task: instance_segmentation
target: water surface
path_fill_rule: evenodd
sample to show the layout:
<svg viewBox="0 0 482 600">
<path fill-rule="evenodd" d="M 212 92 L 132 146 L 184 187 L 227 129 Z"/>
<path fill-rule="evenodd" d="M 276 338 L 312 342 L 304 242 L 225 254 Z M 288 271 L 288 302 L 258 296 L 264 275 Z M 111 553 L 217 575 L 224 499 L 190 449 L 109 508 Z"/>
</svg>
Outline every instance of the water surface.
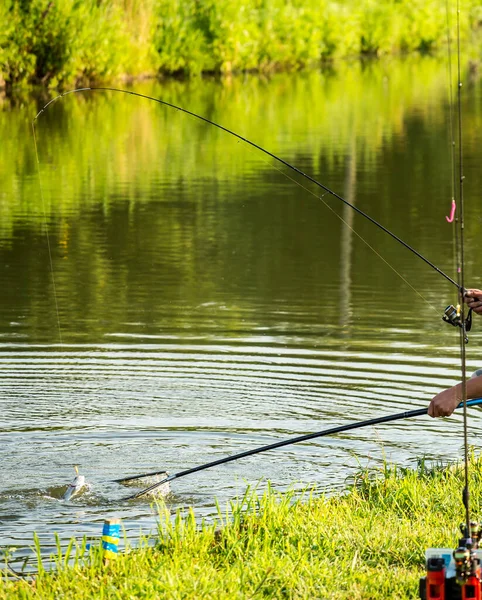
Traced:
<svg viewBox="0 0 482 600">
<path fill-rule="evenodd" d="M 119 502 L 130 490 L 111 482 L 119 477 L 162 468 L 172 473 L 251 448 L 340 424 L 426 406 L 434 394 L 459 379 L 458 332 L 440 321 L 444 307 L 456 301 L 455 288 L 405 249 L 336 200 L 266 156 L 213 127 L 171 109 L 135 97 L 105 92 L 64 96 L 39 117 L 37 126 L 40 184 L 30 122 L 46 98 L 3 105 L 0 121 L 2 143 L 0 205 L 0 543 L 24 555 L 36 530 L 47 553 L 54 536 L 99 536 L 104 517 L 120 515 L 131 539 L 155 527 L 155 511 L 147 501 Z M 451 176 L 447 66 L 428 57 L 372 64 L 348 63 L 332 71 L 215 81 L 137 84 L 133 89 L 182 106 L 229 127 L 299 167 L 353 202 L 454 277 L 452 228 L 444 220 L 450 210 Z M 193 505 L 199 515 L 213 515 L 216 497 L 222 504 L 257 482 L 271 480 L 276 488 L 313 486 L 329 492 L 341 488 L 360 464 L 376 466 L 383 459 L 414 466 L 420 457 L 447 461 L 461 456 L 461 414 L 444 421 L 420 418 L 355 431 L 273 451 L 175 481 L 169 503 L 172 509 Z M 480 234 L 481 86 L 476 78 L 467 75 L 463 110 L 466 210 L 467 282 L 481 286 L 477 247 Z M 76 463 L 91 485 L 89 492 L 67 504 L 58 501 L 59 489 L 72 479 Z M 480 367 L 481 324 L 476 321 L 468 350 L 469 371 Z M 470 421 L 470 442 L 479 443 L 482 421 L 474 409 Z"/>
</svg>

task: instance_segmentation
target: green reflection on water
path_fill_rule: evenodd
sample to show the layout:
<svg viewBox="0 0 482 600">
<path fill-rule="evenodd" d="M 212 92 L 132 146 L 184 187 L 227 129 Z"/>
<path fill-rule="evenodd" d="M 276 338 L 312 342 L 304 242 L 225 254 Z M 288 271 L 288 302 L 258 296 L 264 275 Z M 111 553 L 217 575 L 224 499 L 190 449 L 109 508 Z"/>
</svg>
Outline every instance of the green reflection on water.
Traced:
<svg viewBox="0 0 482 600">
<path fill-rule="evenodd" d="M 260 153 L 208 125 L 149 101 L 118 94 L 99 92 L 66 96 L 55 104 L 38 120 L 38 141 L 43 201 L 40 192 L 30 121 L 44 101 L 0 111 L 0 137 L 4 141 L 0 166 L 0 248 L 4 293 L 0 301 L 5 333 L 12 333 L 10 322 L 26 323 L 30 339 L 57 340 L 55 306 L 44 224 L 48 223 L 61 326 L 68 340 L 83 336 L 97 341 L 102 334 L 129 330 L 144 333 L 285 331 L 294 336 L 325 335 L 358 322 L 361 336 L 366 338 L 365 320 L 376 319 L 377 327 L 412 327 L 424 331 L 426 320 L 435 318 L 430 308 L 309 192 L 321 193 L 296 176 L 306 191 L 291 182 Z M 449 208 L 451 182 L 448 128 L 447 64 L 427 57 L 372 63 L 346 63 L 335 71 L 216 81 L 145 83 L 132 88 L 194 111 L 241 134 L 296 165 L 348 198 L 452 274 L 451 233 L 443 223 Z M 437 308 L 446 304 L 449 286 L 386 236 L 330 199 L 329 203 Z M 464 117 L 468 197 L 479 189 L 480 91 L 477 81 L 468 80 Z M 475 201 L 467 209 L 468 242 L 476 238 L 481 227 Z M 476 271 L 469 253 L 468 276 Z M 423 319 L 406 308 L 413 304 Z"/>
<path fill-rule="evenodd" d="M 370 165 L 385 140 L 404 133 L 404 119 L 414 111 L 422 118 L 429 118 L 432 126 L 445 124 L 444 106 L 447 96 L 447 68 L 445 63 L 428 58 L 399 61 L 343 64 L 336 72 L 312 72 L 296 75 L 279 75 L 270 80 L 255 78 L 226 80 L 222 83 L 208 80 L 185 83 L 171 82 L 162 87 L 155 84 L 138 85 L 134 90 L 152 94 L 207 117 L 215 116 L 221 124 L 242 134 L 251 135 L 254 141 L 276 153 L 285 152 L 290 157 L 298 152 L 309 153 L 315 166 L 321 157 L 330 165 L 350 147 L 353 132 L 359 140 L 360 160 Z M 60 212 L 86 201 L 85 192 L 104 191 L 104 187 L 125 182 L 134 192 L 145 179 L 212 176 L 225 179 L 243 176 L 264 158 L 209 126 L 148 101 L 114 94 L 97 92 L 68 96 L 49 109 L 39 120 L 39 149 L 48 210 Z M 38 184 L 35 180 L 35 163 L 30 123 L 37 109 L 32 102 L 20 110 L 6 110 L 1 113 L 0 130 L 4 142 L 1 178 L 6 184 L 3 189 L 2 224 L 17 212 L 39 213 Z M 95 177 L 89 177 L 90 170 L 95 170 Z"/>
</svg>

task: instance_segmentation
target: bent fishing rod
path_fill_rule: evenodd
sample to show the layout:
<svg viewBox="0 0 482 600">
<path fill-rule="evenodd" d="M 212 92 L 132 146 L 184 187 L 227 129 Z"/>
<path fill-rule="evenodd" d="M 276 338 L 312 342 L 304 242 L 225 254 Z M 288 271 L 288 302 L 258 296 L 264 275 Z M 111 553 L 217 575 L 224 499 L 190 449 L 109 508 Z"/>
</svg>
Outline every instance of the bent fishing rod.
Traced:
<svg viewBox="0 0 482 600">
<path fill-rule="evenodd" d="M 173 474 L 133 495 L 120 499 L 123 501 L 134 500 L 152 492 L 157 488 L 164 484 L 188 475 L 250 456 L 286 446 L 330 435 L 341 433 L 348 431 L 389 422 L 421 416 L 427 414 L 429 408 L 422 408 L 384 416 L 354 423 L 333 427 L 325 430 L 308 434 L 277 442 L 229 456 L 195 467 Z M 129 476 L 124 478 L 113 480 L 117 483 L 126 483 L 130 481 L 161 475 L 167 471 L 163 470 L 157 471 L 135 476 Z M 466 405 L 468 407 L 482 405 L 482 398 L 479 398 L 460 403 L 456 408 L 462 408 Z"/>
<path fill-rule="evenodd" d="M 94 91 L 107 91 L 126 94 L 150 100 L 188 115 L 217 128 L 231 135 L 250 146 L 260 151 L 303 177 L 346 205 L 350 207 L 359 214 L 390 236 L 423 261 L 430 267 L 442 276 L 459 290 L 462 295 L 467 291 L 461 288 L 458 283 L 428 259 L 394 233 L 365 212 L 313 177 L 275 154 L 228 128 L 198 114 L 174 104 L 151 96 L 128 90 L 110 87 L 85 87 L 67 91 L 51 99 L 37 114 L 34 118 L 32 124 L 35 137 L 35 122 L 46 109 L 58 100 L 70 94 Z"/>
</svg>

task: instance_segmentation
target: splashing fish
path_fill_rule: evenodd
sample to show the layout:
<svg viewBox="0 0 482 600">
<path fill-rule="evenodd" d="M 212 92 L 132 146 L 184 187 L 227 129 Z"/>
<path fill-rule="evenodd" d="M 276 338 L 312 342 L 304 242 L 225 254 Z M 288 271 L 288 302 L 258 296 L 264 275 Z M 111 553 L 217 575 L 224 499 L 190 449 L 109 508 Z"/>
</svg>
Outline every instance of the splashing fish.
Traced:
<svg viewBox="0 0 482 600">
<path fill-rule="evenodd" d="M 78 467 L 74 465 L 75 473 L 76 471 L 76 476 L 72 482 L 69 485 L 67 489 L 62 498 L 64 501 L 68 501 L 74 496 L 80 492 L 86 485 L 85 481 L 85 477 L 83 475 L 79 475 Z"/>
</svg>

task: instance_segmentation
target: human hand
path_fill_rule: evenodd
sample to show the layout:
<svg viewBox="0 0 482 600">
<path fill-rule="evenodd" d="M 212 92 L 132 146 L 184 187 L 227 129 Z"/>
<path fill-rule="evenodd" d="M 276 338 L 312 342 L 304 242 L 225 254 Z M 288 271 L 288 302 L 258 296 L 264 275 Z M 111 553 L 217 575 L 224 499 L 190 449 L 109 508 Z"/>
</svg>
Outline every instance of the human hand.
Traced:
<svg viewBox="0 0 482 600">
<path fill-rule="evenodd" d="M 459 386 L 454 386 L 436 395 L 432 400 L 428 408 L 428 415 L 434 418 L 437 417 L 450 416 L 462 399 L 459 396 Z"/>
<path fill-rule="evenodd" d="M 482 314 L 482 290 L 476 289 L 467 289 L 464 295 L 464 301 L 468 306 L 470 308 L 477 314 Z"/>
</svg>

